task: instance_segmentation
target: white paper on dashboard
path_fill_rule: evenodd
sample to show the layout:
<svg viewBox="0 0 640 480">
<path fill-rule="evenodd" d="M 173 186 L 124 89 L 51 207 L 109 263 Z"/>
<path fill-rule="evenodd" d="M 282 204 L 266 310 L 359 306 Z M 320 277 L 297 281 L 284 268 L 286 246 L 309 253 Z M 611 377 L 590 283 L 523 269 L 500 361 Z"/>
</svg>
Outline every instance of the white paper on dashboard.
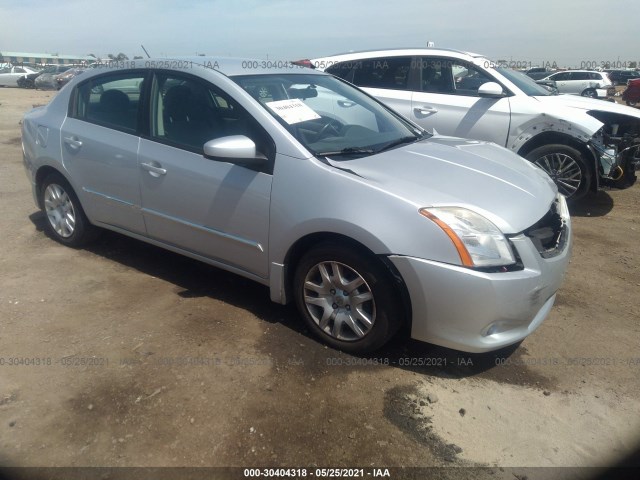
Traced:
<svg viewBox="0 0 640 480">
<path fill-rule="evenodd" d="M 287 124 L 294 124 L 302 122 L 321 118 L 322 117 L 305 104 L 299 99 L 289 99 L 285 100 L 267 102 L 266 105 L 285 121 Z"/>
</svg>

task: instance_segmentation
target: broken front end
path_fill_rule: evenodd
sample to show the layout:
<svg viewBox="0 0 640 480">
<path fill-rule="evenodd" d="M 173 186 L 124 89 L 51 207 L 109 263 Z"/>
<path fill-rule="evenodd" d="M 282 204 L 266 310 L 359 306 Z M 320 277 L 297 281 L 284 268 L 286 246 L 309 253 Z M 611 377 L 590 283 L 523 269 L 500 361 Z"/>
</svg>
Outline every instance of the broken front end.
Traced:
<svg viewBox="0 0 640 480">
<path fill-rule="evenodd" d="M 636 173 L 640 168 L 640 118 L 615 113 L 599 111 L 590 111 L 589 114 L 604 124 L 592 138 L 588 145 L 595 159 L 600 185 L 621 188 L 625 188 L 634 184 L 637 178 Z"/>
</svg>

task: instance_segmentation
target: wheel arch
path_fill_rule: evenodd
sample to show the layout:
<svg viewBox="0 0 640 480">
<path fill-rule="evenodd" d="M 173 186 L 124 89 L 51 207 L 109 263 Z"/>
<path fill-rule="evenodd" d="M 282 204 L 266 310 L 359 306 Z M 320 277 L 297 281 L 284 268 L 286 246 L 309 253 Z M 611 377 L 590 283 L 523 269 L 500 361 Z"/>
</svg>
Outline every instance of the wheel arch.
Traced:
<svg viewBox="0 0 640 480">
<path fill-rule="evenodd" d="M 364 244 L 345 235 L 334 232 L 325 231 L 307 234 L 296 241 L 288 250 L 284 259 L 284 289 L 285 303 L 289 303 L 293 298 L 293 282 L 297 265 L 307 251 L 323 243 L 335 243 L 352 248 L 380 263 L 388 274 L 401 301 L 404 311 L 403 328 L 411 328 L 412 308 L 409 292 L 401 275 L 386 255 L 377 255 Z"/>
<path fill-rule="evenodd" d="M 553 131 L 545 131 L 533 137 L 523 144 L 517 152 L 520 156 L 524 157 L 536 148 L 546 145 L 555 144 L 562 144 L 576 149 L 588 160 L 587 164 L 591 170 L 592 179 L 591 190 L 597 190 L 599 182 L 598 170 L 596 160 L 593 154 L 586 143 L 582 142 L 574 137 L 565 133 Z"/>
<path fill-rule="evenodd" d="M 44 165 L 39 167 L 35 175 L 35 185 L 38 193 L 40 192 L 44 179 L 51 174 L 57 174 L 61 176 L 74 188 L 72 184 L 67 177 L 61 170 L 49 165 Z M 42 208 L 40 195 L 37 195 L 38 207 Z"/>
</svg>

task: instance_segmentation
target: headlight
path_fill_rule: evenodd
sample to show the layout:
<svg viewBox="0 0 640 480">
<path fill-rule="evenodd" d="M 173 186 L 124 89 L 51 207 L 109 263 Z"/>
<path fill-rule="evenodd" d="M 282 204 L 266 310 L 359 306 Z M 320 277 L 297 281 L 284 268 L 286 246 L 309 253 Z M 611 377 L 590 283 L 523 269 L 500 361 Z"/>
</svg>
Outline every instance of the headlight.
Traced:
<svg viewBox="0 0 640 480">
<path fill-rule="evenodd" d="M 436 208 L 421 208 L 419 213 L 437 224 L 448 236 L 456 247 L 463 265 L 470 267 L 488 267 L 509 265 L 515 263 L 515 259 L 508 241 L 499 229 L 492 223 L 481 215 L 467 209 L 458 207 L 440 207 Z"/>
</svg>

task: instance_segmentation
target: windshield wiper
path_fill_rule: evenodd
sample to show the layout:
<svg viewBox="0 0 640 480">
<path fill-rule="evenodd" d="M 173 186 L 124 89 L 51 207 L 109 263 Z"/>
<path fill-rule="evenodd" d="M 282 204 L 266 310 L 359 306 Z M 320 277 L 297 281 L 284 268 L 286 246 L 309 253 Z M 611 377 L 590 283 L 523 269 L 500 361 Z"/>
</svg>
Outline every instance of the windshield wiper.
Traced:
<svg viewBox="0 0 640 480">
<path fill-rule="evenodd" d="M 391 142 L 377 150 L 377 152 L 381 152 L 402 144 L 408 143 L 412 143 L 420 139 L 422 137 L 410 136 L 406 136 L 408 137 L 403 137 L 394 141 Z"/>
<path fill-rule="evenodd" d="M 315 155 L 322 156 L 336 156 L 340 155 L 361 154 L 372 154 L 377 153 L 373 149 L 353 147 L 347 147 L 338 151 L 334 151 L 320 152 Z"/>
</svg>

